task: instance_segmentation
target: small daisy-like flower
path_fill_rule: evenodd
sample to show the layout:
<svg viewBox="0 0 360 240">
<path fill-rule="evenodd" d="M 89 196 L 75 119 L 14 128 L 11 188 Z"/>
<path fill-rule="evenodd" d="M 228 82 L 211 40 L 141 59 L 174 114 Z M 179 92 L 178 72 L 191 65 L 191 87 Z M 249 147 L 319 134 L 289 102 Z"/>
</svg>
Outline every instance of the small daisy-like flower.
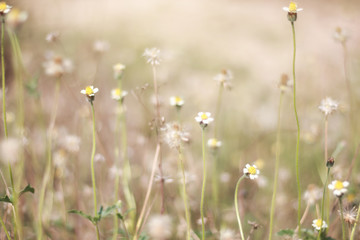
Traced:
<svg viewBox="0 0 360 240">
<path fill-rule="evenodd" d="M 89 101 L 91 102 L 93 101 L 95 97 L 95 93 L 96 93 L 100 90 L 97 88 L 92 87 L 94 86 L 87 86 L 86 88 L 80 91 L 82 94 L 86 95 Z"/>
<path fill-rule="evenodd" d="M 356 221 L 357 211 L 356 207 L 352 207 L 354 208 L 349 209 L 351 208 L 344 209 L 343 214 L 343 218 L 345 222 L 351 225 L 355 223 Z M 338 211 L 340 215 L 341 217 L 341 213 L 342 212 Z"/>
<path fill-rule="evenodd" d="M 304 10 L 302 8 L 298 8 L 296 3 L 294 2 L 290 2 L 289 7 L 283 7 L 283 10 L 287 12 L 288 12 L 288 20 L 292 22 L 296 21 L 297 17 L 297 12 Z"/>
<path fill-rule="evenodd" d="M 283 92 L 284 92 L 291 89 L 293 85 L 291 80 L 289 78 L 287 74 L 282 74 L 281 77 L 280 81 L 278 85 L 279 89 Z"/>
<path fill-rule="evenodd" d="M 50 43 L 52 42 L 56 42 L 59 38 L 60 36 L 60 32 L 56 31 L 52 32 L 51 32 L 46 35 L 45 40 Z"/>
<path fill-rule="evenodd" d="M 231 89 L 232 87 L 231 80 L 233 79 L 233 75 L 231 71 L 226 69 L 225 69 L 220 72 L 222 73 L 220 73 L 214 77 L 215 82 L 216 81 L 222 86 L 227 89 Z"/>
<path fill-rule="evenodd" d="M 318 231 L 320 231 L 321 228 L 323 230 L 328 227 L 325 221 L 320 219 L 316 219 L 314 220 L 313 221 L 312 226 Z"/>
<path fill-rule="evenodd" d="M 221 148 L 222 142 L 216 139 L 217 138 L 212 138 L 208 140 L 207 144 L 209 148 L 214 149 L 214 150 L 219 148 L 220 146 Z"/>
<path fill-rule="evenodd" d="M 45 70 L 45 74 L 51 77 L 58 77 L 56 78 L 62 77 L 65 73 L 69 73 L 72 72 L 73 68 L 73 65 L 71 60 L 62 58 L 63 57 L 57 56 L 52 56 L 52 53 L 50 53 L 50 55 L 47 61 L 43 63 L 43 66 Z"/>
<path fill-rule="evenodd" d="M 25 11 L 21 11 L 17 8 L 13 8 L 7 16 L 6 19 L 7 24 L 13 28 L 15 28 L 26 21 L 28 17 L 28 13 Z"/>
<path fill-rule="evenodd" d="M 307 188 L 307 189 L 304 194 L 304 198 L 308 203 L 312 205 L 316 203 L 316 201 L 320 200 L 322 197 L 322 189 L 313 184 L 310 184 Z"/>
<path fill-rule="evenodd" d="M 327 116 L 334 112 L 338 109 L 338 102 L 328 97 L 327 97 L 321 101 L 321 105 L 318 108 Z"/>
<path fill-rule="evenodd" d="M 342 197 L 347 191 L 347 187 L 349 186 L 349 182 L 345 181 L 341 182 L 343 181 L 333 180 L 331 184 L 328 185 L 328 188 L 331 190 L 333 190 L 334 195 L 338 197 Z"/>
<path fill-rule="evenodd" d="M 97 53 L 101 54 L 109 50 L 110 46 L 110 45 L 107 41 L 101 40 L 96 40 L 93 44 L 93 50 L 96 54 Z"/>
<path fill-rule="evenodd" d="M 184 105 L 184 101 L 181 97 L 177 96 L 174 96 L 170 97 L 170 104 L 171 106 L 175 106 L 180 108 Z"/>
<path fill-rule="evenodd" d="M 116 64 L 113 66 L 114 78 L 117 79 L 121 78 L 126 67 L 126 66 L 120 63 L 119 63 L 117 64 Z"/>
<path fill-rule="evenodd" d="M 12 6 L 7 5 L 6 2 L 0 2 L 0 15 L 3 15 L 1 16 L 8 14 L 10 11 L 12 7 Z"/>
<path fill-rule="evenodd" d="M 159 65 L 161 60 L 160 57 L 160 50 L 156 48 L 150 48 L 152 49 L 146 48 L 143 54 L 143 57 L 145 57 L 147 62 L 154 66 L 155 65 Z"/>
<path fill-rule="evenodd" d="M 253 180 L 254 179 L 258 178 L 258 176 L 260 173 L 260 171 L 258 170 L 256 165 L 254 165 L 246 164 L 245 169 L 244 167 L 243 172 L 246 176 L 247 177 Z"/>
<path fill-rule="evenodd" d="M 117 101 L 122 101 L 124 98 L 128 93 L 127 91 L 121 90 L 120 88 L 116 88 L 111 90 L 111 95 L 112 99 L 116 100 Z"/>
<path fill-rule="evenodd" d="M 342 44 L 343 44 L 347 41 L 348 37 L 349 37 L 347 32 L 343 29 L 341 27 L 337 27 L 335 30 L 334 34 L 333 35 L 334 39 Z"/>
<path fill-rule="evenodd" d="M 195 120 L 200 123 L 200 125 L 204 128 L 211 122 L 214 120 L 214 119 L 210 117 L 211 115 L 211 113 L 207 112 L 200 112 L 199 111 L 198 116 L 195 117 Z"/>
</svg>

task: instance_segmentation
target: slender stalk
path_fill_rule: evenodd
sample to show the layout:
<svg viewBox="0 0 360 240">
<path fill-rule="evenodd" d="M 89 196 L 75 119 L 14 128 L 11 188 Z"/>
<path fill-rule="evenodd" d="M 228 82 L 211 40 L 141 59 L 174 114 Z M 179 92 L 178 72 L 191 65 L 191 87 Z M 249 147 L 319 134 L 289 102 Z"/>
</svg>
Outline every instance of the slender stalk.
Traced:
<svg viewBox="0 0 360 240">
<path fill-rule="evenodd" d="M 360 206 L 358 206 L 358 210 L 355 223 L 354 224 L 351 234 L 350 240 L 354 240 L 355 233 L 357 228 L 357 224 L 359 220 L 360 212 Z"/>
<path fill-rule="evenodd" d="M 223 91 L 223 85 L 220 85 L 219 87 L 219 91 L 217 100 L 216 109 L 214 117 L 215 117 L 214 126 L 214 135 L 215 139 L 217 137 L 218 123 L 218 118 L 220 110 L 221 104 L 222 95 Z"/>
<path fill-rule="evenodd" d="M 185 215 L 187 223 L 187 240 L 190 240 L 190 231 L 191 227 L 190 218 L 190 211 L 188 205 L 188 199 L 186 189 L 186 179 L 184 167 L 182 151 L 181 152 L 181 147 L 178 148 L 179 158 L 179 164 L 182 174 L 183 187 L 182 192 L 184 204 L 185 210 Z"/>
<path fill-rule="evenodd" d="M 283 91 L 281 91 L 280 96 L 279 102 L 277 127 L 276 144 L 275 168 L 274 179 L 273 192 L 271 205 L 270 216 L 269 236 L 269 240 L 273 239 L 272 238 L 273 225 L 275 206 L 276 194 L 277 190 L 278 180 L 278 175 L 280 163 L 280 134 L 281 118 L 281 114 L 283 95 Z"/>
<path fill-rule="evenodd" d="M 324 216 L 325 200 L 327 184 L 328 179 L 330 171 L 330 170 L 329 166 L 327 169 L 327 173 L 324 185 L 323 192 L 322 202 L 321 209 L 321 223 L 319 232 L 317 238 L 317 240 L 320 240 L 321 232 L 322 232 L 322 228 Z"/>
<path fill-rule="evenodd" d="M 55 105 L 51 114 L 49 128 L 48 126 L 47 147 L 47 160 L 46 167 L 43 179 L 39 197 L 38 212 L 37 236 L 37 240 L 42 240 L 43 237 L 42 216 L 43 211 L 46 188 L 48 184 L 50 178 L 52 174 L 52 141 L 53 137 L 52 135 L 55 124 L 57 114 L 59 98 L 60 90 L 60 79 L 59 77 L 56 81 L 55 90 L 55 97 L 54 95 L 55 101 Z"/>
<path fill-rule="evenodd" d="M 142 209 L 140 213 L 140 215 L 137 222 L 135 231 L 134 235 L 133 240 L 138 240 L 138 237 L 139 231 L 141 227 L 145 212 L 149 199 L 151 192 L 153 182 L 156 168 L 159 156 L 160 150 L 160 146 L 158 143 L 156 150 L 155 156 L 154 156 L 152 169 L 150 178 L 148 186 L 147 191 Z"/>
<path fill-rule="evenodd" d="M 5 68 L 4 49 L 4 36 L 5 22 L 5 18 L 3 15 L 1 18 L 2 21 L 1 26 L 1 58 L 2 76 L 2 92 L 3 110 L 3 119 L 5 138 L 9 137 L 8 136 L 8 132 L 6 114 L 6 105 L 5 86 Z"/>
<path fill-rule="evenodd" d="M 8 240 L 11 240 L 11 238 L 5 225 L 4 220 L 3 222 L 2 218 L 0 218 L 0 223 L 3 228 Z"/>
<path fill-rule="evenodd" d="M 91 170 L 92 182 L 93 190 L 94 208 L 94 216 L 97 217 L 98 217 L 97 204 L 96 185 L 95 179 L 94 160 L 96 149 L 96 135 L 95 118 L 95 114 L 93 102 L 91 100 L 91 107 L 93 123 L 93 134 L 92 138 L 93 141 L 91 159 Z M 97 240 L 101 239 L 100 238 L 100 237 L 98 225 L 96 222 L 96 228 Z"/>
<path fill-rule="evenodd" d="M 205 238 L 205 230 L 204 213 L 204 200 L 206 181 L 206 169 L 205 152 L 205 143 L 204 128 L 202 128 L 202 147 L 203 165 L 203 180 L 202 184 L 201 201 L 200 208 L 202 227 L 202 240 L 206 239 Z"/>
<path fill-rule="evenodd" d="M 241 176 L 237 182 L 235 191 L 234 200 L 236 212 L 237 219 L 239 227 L 241 238 L 243 240 L 245 240 L 243 231 L 238 208 L 238 188 L 240 183 L 245 177 L 245 175 L 244 175 L 242 176 Z"/>
<path fill-rule="evenodd" d="M 295 31 L 294 22 L 291 22 L 293 37 L 294 52 L 293 53 L 293 92 L 294 101 L 293 99 L 294 105 L 294 111 L 296 120 L 297 128 L 297 134 L 296 153 L 296 157 L 295 161 L 296 167 L 296 177 L 297 181 L 298 197 L 298 219 L 297 217 L 299 232 L 301 235 L 301 193 L 300 182 L 299 161 L 299 154 L 300 134 L 300 128 L 296 104 L 296 82 L 295 69 L 296 49 L 296 42 Z"/>
<path fill-rule="evenodd" d="M 343 214 L 343 210 L 342 197 L 339 197 L 340 213 L 341 217 L 342 229 L 342 240 L 346 240 L 346 233 L 344 219 Z"/>
</svg>

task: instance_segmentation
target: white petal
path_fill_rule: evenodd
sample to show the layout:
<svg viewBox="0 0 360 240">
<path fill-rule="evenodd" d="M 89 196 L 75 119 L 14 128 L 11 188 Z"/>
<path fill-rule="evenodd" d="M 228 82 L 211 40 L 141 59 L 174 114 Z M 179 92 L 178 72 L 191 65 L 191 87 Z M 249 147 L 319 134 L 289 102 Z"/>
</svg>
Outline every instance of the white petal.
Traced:
<svg viewBox="0 0 360 240">
<path fill-rule="evenodd" d="M 302 8 L 298 8 L 297 11 L 298 12 L 304 10 Z"/>
<path fill-rule="evenodd" d="M 86 94 L 86 90 L 82 90 L 80 91 L 82 94 Z"/>
<path fill-rule="evenodd" d="M 334 189 L 334 185 L 333 184 L 329 184 L 328 187 L 331 191 L 332 190 Z"/>
<path fill-rule="evenodd" d="M 247 165 L 244 167 L 249 168 L 251 167 L 250 164 L 245 164 Z"/>
<path fill-rule="evenodd" d="M 206 112 L 206 114 L 209 118 L 211 115 L 211 113 L 210 112 Z"/>
<path fill-rule="evenodd" d="M 287 7 L 283 7 L 283 10 L 287 12 L 289 12 L 289 8 Z"/>
<path fill-rule="evenodd" d="M 96 88 L 92 90 L 94 91 L 92 92 L 96 93 L 100 90 L 97 88 Z"/>
<path fill-rule="evenodd" d="M 349 186 L 349 182 L 348 181 L 344 181 L 343 184 L 344 188 L 345 187 Z"/>
<path fill-rule="evenodd" d="M 201 122 L 202 119 L 200 118 L 202 117 L 196 116 L 195 119 L 197 122 Z"/>
</svg>

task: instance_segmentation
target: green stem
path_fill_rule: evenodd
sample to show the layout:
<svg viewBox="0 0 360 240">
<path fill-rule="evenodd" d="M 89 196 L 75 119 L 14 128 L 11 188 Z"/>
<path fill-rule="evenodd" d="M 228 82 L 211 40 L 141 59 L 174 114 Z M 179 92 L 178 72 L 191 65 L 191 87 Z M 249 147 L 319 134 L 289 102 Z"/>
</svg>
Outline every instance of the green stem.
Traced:
<svg viewBox="0 0 360 240">
<path fill-rule="evenodd" d="M 2 218 L 0 218 L 0 223 L 3 228 L 8 240 L 11 240 L 11 238 L 5 225 L 4 220 L 3 222 Z"/>
<path fill-rule="evenodd" d="M 92 184 L 93 190 L 94 208 L 94 216 L 97 217 L 98 217 L 97 207 L 96 188 L 95 175 L 94 164 L 94 160 L 96 149 L 96 137 L 95 118 L 95 114 L 93 102 L 91 100 L 91 107 L 93 123 L 93 141 L 91 159 L 91 168 Z M 97 223 L 96 225 L 97 239 L 99 240 L 99 231 Z"/>
<path fill-rule="evenodd" d="M 202 240 L 206 239 L 205 238 L 205 230 L 204 213 L 204 198 L 206 182 L 206 169 L 205 152 L 205 143 L 204 128 L 202 128 L 202 147 L 203 165 L 203 180 L 202 184 L 201 201 L 200 208 L 202 227 Z"/>
<path fill-rule="evenodd" d="M 5 87 L 5 68 L 4 49 L 4 34 L 5 22 L 5 18 L 6 17 L 2 16 L 1 33 L 1 49 L 2 75 L 2 91 L 3 109 L 3 118 L 4 128 L 5 138 L 9 137 L 8 136 L 8 132 L 6 114 L 6 106 Z"/>
<path fill-rule="evenodd" d="M 242 240 L 245 240 L 243 231 L 238 208 L 238 199 L 237 201 L 238 193 L 238 188 L 240 183 L 245 177 L 245 175 L 241 176 L 237 182 L 235 191 L 234 200 L 236 212 L 237 219 Z"/>
<path fill-rule="evenodd" d="M 188 206 L 188 199 L 186 189 L 186 179 L 184 167 L 182 151 L 180 146 L 178 150 L 179 154 L 179 162 L 180 168 L 182 172 L 182 176 L 183 186 L 182 192 L 184 204 L 185 210 L 185 215 L 187 223 L 187 240 L 190 240 L 190 231 L 191 227 L 190 218 L 190 210 Z"/>
<path fill-rule="evenodd" d="M 217 101 L 216 109 L 214 117 L 215 117 L 214 126 L 214 135 L 215 139 L 217 137 L 218 123 L 218 118 L 220 110 L 221 104 L 222 94 L 223 90 L 223 86 L 221 85 L 220 84 L 219 91 Z"/>
<path fill-rule="evenodd" d="M 322 232 L 322 228 L 324 216 L 325 200 L 327 184 L 328 179 L 330 171 L 330 169 L 328 166 L 327 173 L 324 185 L 323 192 L 322 202 L 321 209 L 321 223 L 319 232 L 317 238 L 317 240 L 320 240 L 321 232 Z"/>
<path fill-rule="evenodd" d="M 342 197 L 339 197 L 340 212 L 341 216 L 342 230 L 342 239 L 345 240 L 346 240 L 346 233 L 344 219 L 343 214 L 343 210 Z"/>
<path fill-rule="evenodd" d="M 269 236 L 269 240 L 273 239 L 272 238 L 273 223 L 274 217 L 275 205 L 277 188 L 278 180 L 278 175 L 280 163 L 280 136 L 281 116 L 281 110 L 282 106 L 283 92 L 281 91 L 280 95 L 278 113 L 277 133 L 276 138 L 276 152 L 274 180 L 273 191 L 271 206 L 270 217 Z"/>
<path fill-rule="evenodd" d="M 97 240 L 101 239 L 100 238 L 100 236 L 98 224 L 97 222 L 95 226 L 96 228 L 96 230 Z"/>
<path fill-rule="evenodd" d="M 351 234 L 350 240 L 354 240 L 355 232 L 356 232 L 357 224 L 359 220 L 360 212 L 360 206 L 358 206 L 358 210 L 355 223 L 354 224 Z"/>
<path fill-rule="evenodd" d="M 297 133 L 296 154 L 296 177 L 297 181 L 298 197 L 298 218 L 297 218 L 299 233 L 299 237 L 301 234 L 301 192 L 300 183 L 299 162 L 299 154 L 300 134 L 300 127 L 299 122 L 296 105 L 296 89 L 295 68 L 296 48 L 296 44 L 295 31 L 294 22 L 291 22 L 293 37 L 294 52 L 293 53 L 293 87 L 294 95 L 293 93 L 294 101 L 293 99 L 294 105 L 294 110 L 297 126 Z"/>
</svg>

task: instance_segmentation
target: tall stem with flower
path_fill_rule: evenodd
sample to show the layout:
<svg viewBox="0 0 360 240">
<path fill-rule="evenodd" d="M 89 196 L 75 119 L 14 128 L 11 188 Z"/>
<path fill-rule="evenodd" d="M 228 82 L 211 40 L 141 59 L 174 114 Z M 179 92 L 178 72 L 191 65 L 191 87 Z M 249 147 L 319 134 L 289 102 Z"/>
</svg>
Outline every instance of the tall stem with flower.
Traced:
<svg viewBox="0 0 360 240">
<path fill-rule="evenodd" d="M 297 19 L 297 12 L 301 11 L 302 9 L 297 7 L 297 4 L 293 2 L 290 2 L 289 7 L 285 7 L 283 8 L 287 13 L 288 11 L 287 17 L 288 19 L 291 23 L 293 38 L 293 62 L 292 66 L 293 70 L 292 69 L 293 79 L 293 97 L 294 111 L 296 120 L 297 130 L 297 134 L 296 153 L 295 158 L 296 174 L 296 178 L 298 194 L 297 224 L 299 230 L 298 235 L 301 235 L 301 190 L 300 183 L 299 160 L 299 156 L 300 134 L 300 128 L 296 104 L 296 80 L 295 69 L 296 49 L 296 45 L 295 28 L 294 23 Z"/>
</svg>

